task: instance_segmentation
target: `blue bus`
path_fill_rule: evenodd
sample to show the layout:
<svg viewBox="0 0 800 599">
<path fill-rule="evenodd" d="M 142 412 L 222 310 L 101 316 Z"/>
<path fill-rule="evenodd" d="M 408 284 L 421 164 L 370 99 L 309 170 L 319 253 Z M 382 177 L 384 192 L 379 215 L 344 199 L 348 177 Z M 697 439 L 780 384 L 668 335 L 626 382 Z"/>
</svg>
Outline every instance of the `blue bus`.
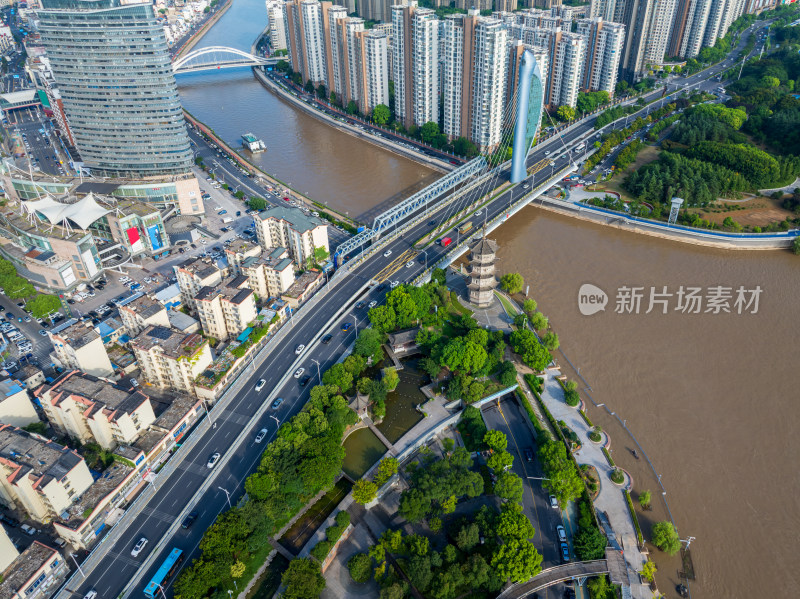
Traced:
<svg viewBox="0 0 800 599">
<path fill-rule="evenodd" d="M 177 571 L 183 559 L 183 551 L 177 548 L 173 548 L 154 576 L 145 588 L 144 593 L 149 599 L 155 599 L 158 595 L 160 589 L 162 593 L 162 596 L 166 596 L 163 591 L 164 586 L 167 582 Z"/>
</svg>

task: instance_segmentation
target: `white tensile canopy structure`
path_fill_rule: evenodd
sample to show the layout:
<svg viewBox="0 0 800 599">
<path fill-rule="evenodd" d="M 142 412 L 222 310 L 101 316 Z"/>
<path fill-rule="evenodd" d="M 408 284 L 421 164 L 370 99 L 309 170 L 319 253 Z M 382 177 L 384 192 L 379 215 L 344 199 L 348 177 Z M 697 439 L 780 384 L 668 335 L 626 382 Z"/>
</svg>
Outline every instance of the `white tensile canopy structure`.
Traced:
<svg viewBox="0 0 800 599">
<path fill-rule="evenodd" d="M 100 205 L 91 193 L 74 204 L 63 204 L 48 196 L 35 201 L 26 201 L 22 202 L 23 209 L 29 213 L 37 213 L 44 217 L 51 225 L 57 225 L 72 228 L 65 222 L 69 219 L 82 229 L 87 230 L 91 224 L 112 211 Z"/>
</svg>

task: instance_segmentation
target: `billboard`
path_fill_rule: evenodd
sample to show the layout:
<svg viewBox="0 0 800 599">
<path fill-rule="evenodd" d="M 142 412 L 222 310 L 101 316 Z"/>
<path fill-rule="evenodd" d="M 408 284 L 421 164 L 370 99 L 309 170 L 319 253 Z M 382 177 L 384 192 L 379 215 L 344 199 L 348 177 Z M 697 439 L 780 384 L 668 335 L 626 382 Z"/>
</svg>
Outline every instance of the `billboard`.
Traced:
<svg viewBox="0 0 800 599">
<path fill-rule="evenodd" d="M 126 230 L 126 234 L 128 238 L 132 253 L 137 253 L 143 250 L 143 243 L 140 237 L 139 231 L 136 227 L 132 227 Z"/>
<path fill-rule="evenodd" d="M 160 230 L 158 225 L 154 225 L 147 228 L 147 232 L 150 240 L 151 249 L 155 251 L 161 249 L 164 245 L 161 237 Z"/>
<path fill-rule="evenodd" d="M 81 252 L 82 261 L 87 272 L 90 278 L 95 276 L 98 272 L 98 270 L 91 248 Z"/>
</svg>

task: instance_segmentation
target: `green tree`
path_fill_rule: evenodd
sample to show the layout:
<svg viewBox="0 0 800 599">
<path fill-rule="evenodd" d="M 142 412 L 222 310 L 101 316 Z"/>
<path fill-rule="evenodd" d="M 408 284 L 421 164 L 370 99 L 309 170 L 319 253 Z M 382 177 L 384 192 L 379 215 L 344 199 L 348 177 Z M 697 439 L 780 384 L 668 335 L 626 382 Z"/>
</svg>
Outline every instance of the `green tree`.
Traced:
<svg viewBox="0 0 800 599">
<path fill-rule="evenodd" d="M 375 562 L 379 564 L 383 563 L 386 559 L 385 552 L 385 547 L 380 544 L 369 547 L 369 556 L 376 561 Z"/>
<path fill-rule="evenodd" d="M 542 313 L 537 311 L 531 317 L 530 323 L 533 328 L 538 331 L 544 330 L 548 327 L 549 323 L 548 319 Z"/>
<path fill-rule="evenodd" d="M 537 307 L 537 302 L 532 299 L 526 299 L 523 303 L 522 307 L 524 312 L 530 316 L 536 311 Z"/>
<path fill-rule="evenodd" d="M 795 237 L 795 238 L 792 244 L 792 252 L 796 255 L 800 255 L 800 237 Z"/>
<path fill-rule="evenodd" d="M 400 583 L 393 583 L 392 585 L 385 587 L 381 589 L 379 599 L 404 599 L 406 593 L 403 587 Z"/>
<path fill-rule="evenodd" d="M 591 579 L 587 582 L 587 586 L 589 593 L 591 599 L 616 599 L 617 595 L 615 586 L 610 585 L 606 575 L 602 575 Z"/>
<path fill-rule="evenodd" d="M 643 491 L 638 494 L 638 500 L 642 509 L 648 509 L 651 503 L 651 493 L 648 489 Z"/>
<path fill-rule="evenodd" d="M 347 105 L 346 110 L 347 114 L 351 115 L 355 115 L 357 113 L 358 109 L 356 102 L 354 100 L 350 100 Z"/>
<path fill-rule="evenodd" d="M 398 511 L 402 516 L 411 522 L 419 522 L 423 520 L 431 508 L 431 500 L 421 490 L 412 488 L 402 494 Z"/>
<path fill-rule="evenodd" d="M 322 381 L 324 385 L 335 385 L 343 393 L 347 393 L 351 388 L 353 384 L 353 376 L 342 363 L 334 364 L 334 365 L 323 374 Z"/>
<path fill-rule="evenodd" d="M 652 530 L 652 543 L 657 547 L 669 555 L 673 555 L 679 551 L 680 547 L 680 541 L 677 532 L 671 522 L 667 521 L 663 521 L 655 524 Z"/>
<path fill-rule="evenodd" d="M 372 118 L 375 123 L 381 126 L 386 125 L 391 117 L 391 112 L 388 106 L 382 104 L 378 104 L 373 110 Z"/>
<path fill-rule="evenodd" d="M 315 90 L 313 83 L 309 80 L 310 81 L 307 81 L 304 88 L 306 92 L 310 94 L 314 94 Z"/>
<path fill-rule="evenodd" d="M 38 421 L 29 424 L 23 427 L 23 430 L 45 436 L 47 429 L 47 425 L 43 422 Z"/>
<path fill-rule="evenodd" d="M 517 539 L 521 540 L 534 538 L 535 530 L 527 516 L 523 513 L 521 504 L 515 503 L 507 503 L 502 506 L 496 529 L 497 534 L 505 540 Z"/>
<path fill-rule="evenodd" d="M 258 197 L 250 197 L 247 202 L 249 208 L 253 210 L 258 210 L 260 211 L 266 209 L 267 203 L 265 199 Z"/>
<path fill-rule="evenodd" d="M 563 106 L 559 106 L 556 112 L 556 115 L 558 119 L 564 122 L 574 120 L 576 116 L 576 112 L 574 108 L 566 105 L 561 105 Z"/>
<path fill-rule="evenodd" d="M 510 467 L 513 463 L 513 457 L 508 451 L 496 451 L 491 455 L 487 461 L 487 466 L 496 473 L 498 473 Z"/>
<path fill-rule="evenodd" d="M 608 541 L 605 535 L 595 526 L 592 525 L 587 527 L 581 527 L 575 535 L 573 539 L 573 544 L 577 557 L 581 560 L 593 560 L 603 558 Z"/>
<path fill-rule="evenodd" d="M 648 559 L 643 566 L 643 568 L 640 573 L 647 581 L 653 583 L 655 575 L 657 571 L 656 565 L 653 561 Z"/>
<path fill-rule="evenodd" d="M 386 300 L 386 305 L 395 312 L 396 320 L 396 326 L 401 329 L 408 328 L 417 317 L 417 306 L 411 295 L 403 287 L 399 287 L 387 293 Z"/>
<path fill-rule="evenodd" d="M 479 153 L 478 148 L 475 144 L 465 137 L 460 137 L 453 141 L 453 149 L 455 154 L 469 158 L 476 156 Z"/>
<path fill-rule="evenodd" d="M 523 483 L 521 478 L 512 472 L 504 471 L 497 474 L 497 480 L 494 485 L 494 494 L 504 500 L 517 503 L 521 501 L 523 496 Z"/>
<path fill-rule="evenodd" d="M 388 367 L 383 370 L 383 383 L 387 390 L 391 392 L 395 390 L 400 381 L 399 376 L 395 368 L 393 367 Z"/>
<path fill-rule="evenodd" d="M 563 505 L 579 497 L 583 491 L 583 484 L 575 465 L 569 458 L 563 443 L 556 441 L 549 441 L 539 447 L 538 454 L 547 480 L 543 481 L 543 486 L 548 489 L 558 500 Z"/>
<path fill-rule="evenodd" d="M 365 328 L 360 331 L 354 345 L 353 353 L 360 355 L 366 358 L 372 357 L 374 363 L 379 361 L 382 357 L 382 351 L 381 347 L 384 335 L 375 328 Z"/>
<path fill-rule="evenodd" d="M 431 274 L 431 282 L 444 286 L 446 285 L 446 273 L 444 269 L 438 268 L 434 268 Z"/>
<path fill-rule="evenodd" d="M 383 333 L 394 331 L 397 327 L 397 317 L 393 309 L 388 306 L 378 306 L 369 310 L 368 316 L 372 325 L 378 332 Z"/>
<path fill-rule="evenodd" d="M 502 289 L 511 294 L 515 294 L 522 291 L 524 284 L 524 278 L 518 273 L 507 273 L 500 278 L 500 285 Z"/>
<path fill-rule="evenodd" d="M 230 567 L 230 574 L 232 578 L 236 579 L 241 578 L 244 573 L 246 569 L 246 565 L 242 562 L 237 559 Z"/>
<path fill-rule="evenodd" d="M 512 361 L 506 361 L 502 363 L 499 375 L 500 383 L 506 387 L 509 387 L 515 384 L 517 380 L 517 371 Z"/>
<path fill-rule="evenodd" d="M 507 437 L 502 431 L 494 430 L 488 430 L 483 437 L 483 443 L 489 448 L 495 451 L 506 451 L 508 442 Z"/>
<path fill-rule="evenodd" d="M 399 468 L 399 463 L 397 459 L 391 456 L 382 459 L 378 466 L 374 479 L 377 485 L 381 486 L 386 483 L 389 479 L 397 473 Z"/>
<path fill-rule="evenodd" d="M 299 558 L 291 561 L 288 568 L 282 575 L 281 579 L 286 588 L 283 595 L 284 599 L 317 599 L 326 585 L 325 580 L 321 573 L 320 565 L 317 561 L 310 558 Z"/>
<path fill-rule="evenodd" d="M 540 371 L 547 367 L 552 359 L 552 357 L 547 349 L 541 345 L 533 332 L 524 328 L 523 330 L 515 330 L 511 335 L 509 339 L 512 349 L 521 356 L 524 362 L 529 366 L 535 370 Z"/>
<path fill-rule="evenodd" d="M 352 579 L 357 583 L 364 583 L 370 580 L 372 576 L 372 561 L 369 555 L 362 553 L 357 553 L 348 560 L 347 566 Z"/>
<path fill-rule="evenodd" d="M 512 539 L 496 549 L 490 563 L 496 574 L 502 581 L 521 582 L 526 581 L 540 572 L 541 568 L 542 557 L 531 543 L 526 540 Z"/>
<path fill-rule="evenodd" d="M 374 482 L 363 479 L 360 479 L 354 483 L 352 492 L 353 496 L 353 500 L 362 505 L 365 505 L 374 500 L 377 494 L 378 487 Z"/>
<path fill-rule="evenodd" d="M 56 295 L 44 294 L 40 294 L 27 302 L 27 309 L 30 311 L 33 318 L 43 318 L 48 315 L 57 311 L 61 308 L 61 303 L 59 299 Z"/>
<path fill-rule="evenodd" d="M 436 122 L 430 121 L 424 124 L 420 129 L 420 136 L 422 141 L 427 144 L 432 145 L 440 133 L 439 126 Z"/>
<path fill-rule="evenodd" d="M 457 533 L 455 538 L 456 544 L 461 551 L 469 552 L 480 542 L 480 531 L 478 525 L 474 523 L 470 523 L 462 526 Z"/>
<path fill-rule="evenodd" d="M 324 247 L 320 246 L 314 248 L 314 260 L 317 264 L 321 264 L 326 261 L 330 254 L 328 250 Z"/>
</svg>

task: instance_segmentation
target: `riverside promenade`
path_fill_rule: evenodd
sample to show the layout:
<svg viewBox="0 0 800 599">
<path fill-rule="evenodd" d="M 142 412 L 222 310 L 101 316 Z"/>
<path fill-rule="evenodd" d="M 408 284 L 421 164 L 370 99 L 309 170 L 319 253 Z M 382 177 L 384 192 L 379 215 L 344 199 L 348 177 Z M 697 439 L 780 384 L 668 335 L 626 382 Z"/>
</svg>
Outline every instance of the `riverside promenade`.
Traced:
<svg viewBox="0 0 800 599">
<path fill-rule="evenodd" d="M 612 545 L 622 550 L 628 570 L 628 576 L 632 597 L 636 599 L 650 599 L 654 596 L 648 584 L 642 582 L 638 574 L 642 570 L 647 557 L 639 548 L 635 529 L 624 492 L 625 487 L 631 483 L 627 474 L 625 483 L 621 486 L 611 481 L 610 474 L 614 469 L 609 464 L 602 451 L 603 443 L 593 443 L 588 436 L 590 429 L 579 413 L 578 407 L 572 408 L 565 403 L 563 389 L 557 379 L 562 373 L 554 367 L 546 370 L 544 378 L 544 387 L 541 396 L 543 402 L 556 421 L 562 421 L 579 436 L 581 448 L 573 454 L 579 464 L 587 464 L 596 468 L 599 476 L 599 494 L 594 500 L 595 509 L 606 515 L 613 534 L 609 539 Z"/>
</svg>

